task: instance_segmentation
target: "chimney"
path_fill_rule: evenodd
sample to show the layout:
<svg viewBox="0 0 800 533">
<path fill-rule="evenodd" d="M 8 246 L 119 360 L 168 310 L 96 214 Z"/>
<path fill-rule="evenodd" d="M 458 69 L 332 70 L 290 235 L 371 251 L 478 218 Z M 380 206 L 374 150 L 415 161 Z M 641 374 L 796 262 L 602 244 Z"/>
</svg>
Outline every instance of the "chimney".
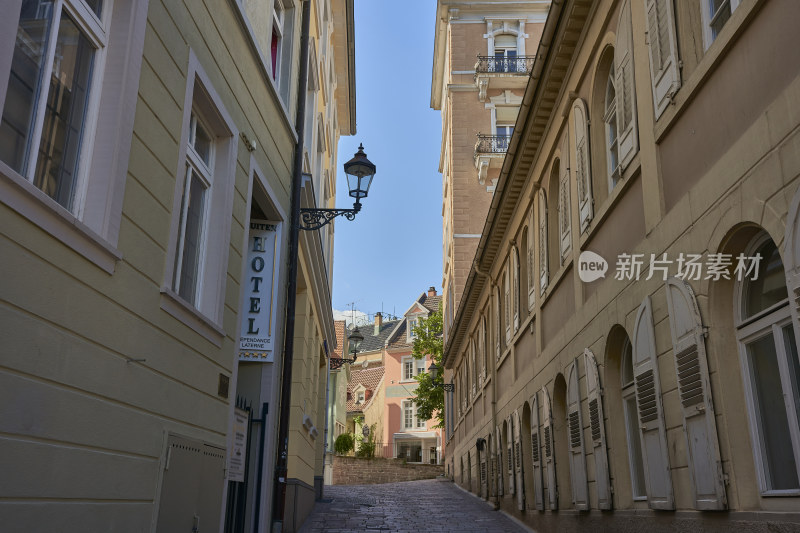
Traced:
<svg viewBox="0 0 800 533">
<path fill-rule="evenodd" d="M 428 290 L 427 295 L 429 297 L 435 297 L 437 294 L 437 292 L 434 286 L 430 286 Z"/>
<path fill-rule="evenodd" d="M 374 334 L 376 337 L 379 333 L 382 325 L 382 316 L 381 312 L 376 312 L 374 319 Z"/>
</svg>

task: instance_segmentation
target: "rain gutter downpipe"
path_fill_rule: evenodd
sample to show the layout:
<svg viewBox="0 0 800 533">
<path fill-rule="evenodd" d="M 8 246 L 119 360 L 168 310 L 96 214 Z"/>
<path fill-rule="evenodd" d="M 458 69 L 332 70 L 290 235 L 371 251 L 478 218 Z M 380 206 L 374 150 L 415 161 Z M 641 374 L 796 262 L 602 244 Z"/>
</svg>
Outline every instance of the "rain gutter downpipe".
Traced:
<svg viewBox="0 0 800 533">
<path fill-rule="evenodd" d="M 300 214 L 303 177 L 304 128 L 306 112 L 306 96 L 308 84 L 310 16 L 310 0 L 304 0 L 302 8 L 297 112 L 295 126 L 297 141 L 294 157 L 293 167 L 290 224 L 290 236 L 288 250 L 288 281 L 286 303 L 286 324 L 284 334 L 284 350 L 282 366 L 282 375 L 276 464 L 274 477 L 272 518 L 274 531 L 276 526 L 283 527 L 288 465 L 288 437 L 290 420 L 294 340 L 295 330 L 295 316 L 299 247 Z M 259 533 L 257 513 L 254 532 Z"/>
</svg>

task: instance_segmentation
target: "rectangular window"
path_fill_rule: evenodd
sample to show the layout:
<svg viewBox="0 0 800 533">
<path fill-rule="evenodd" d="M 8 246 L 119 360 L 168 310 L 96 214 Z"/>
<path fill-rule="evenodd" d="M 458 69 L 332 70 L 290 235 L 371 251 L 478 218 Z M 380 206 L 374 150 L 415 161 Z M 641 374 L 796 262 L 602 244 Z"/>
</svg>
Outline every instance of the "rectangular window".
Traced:
<svg viewBox="0 0 800 533">
<path fill-rule="evenodd" d="M 704 0 L 705 6 L 703 13 L 703 18 L 705 25 L 704 35 L 706 48 L 708 48 L 722 30 L 724 26 L 730 18 L 734 10 L 738 7 L 740 0 Z"/>
<path fill-rule="evenodd" d="M 413 358 L 409 357 L 404 358 L 402 363 L 403 369 L 403 380 L 405 381 L 412 380 L 414 376 L 414 363 Z"/>
<path fill-rule="evenodd" d="M 198 118 L 197 114 L 193 112 L 190 121 L 189 143 L 186 154 L 186 168 L 185 183 L 181 205 L 179 243 L 175 261 L 175 272 L 174 289 L 183 299 L 192 304 L 198 305 L 198 289 L 201 284 L 202 273 L 201 260 L 204 254 L 204 240 L 207 198 L 213 179 L 211 168 L 213 156 L 213 147 L 210 134 Z"/>
<path fill-rule="evenodd" d="M 79 188 L 79 173 L 84 172 L 78 163 L 86 160 L 84 142 L 92 115 L 91 110 L 97 99 L 92 88 L 97 69 L 96 58 L 98 50 L 105 48 L 107 40 L 106 29 L 98 18 L 102 8 L 102 0 L 87 3 L 79 0 L 65 1 L 23 0 L 0 127 L 0 159 L 69 211 L 77 211 L 76 193 Z"/>
<path fill-rule="evenodd" d="M 403 425 L 404 429 L 412 429 L 414 426 L 414 411 L 413 402 L 409 401 L 403 401 Z"/>
</svg>

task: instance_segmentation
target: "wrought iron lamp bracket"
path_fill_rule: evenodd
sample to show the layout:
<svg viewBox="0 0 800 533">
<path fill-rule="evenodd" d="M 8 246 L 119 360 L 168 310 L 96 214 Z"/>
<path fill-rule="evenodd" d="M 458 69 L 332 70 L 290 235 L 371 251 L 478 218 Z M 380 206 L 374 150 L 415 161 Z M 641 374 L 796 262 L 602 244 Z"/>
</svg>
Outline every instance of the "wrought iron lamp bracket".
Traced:
<svg viewBox="0 0 800 533">
<path fill-rule="evenodd" d="M 326 225 L 335 218 L 342 215 L 348 220 L 352 221 L 361 208 L 361 204 L 357 201 L 351 209 L 336 209 L 314 208 L 301 208 L 301 218 L 300 229 L 309 231 L 318 229 Z"/>
<path fill-rule="evenodd" d="M 454 390 L 454 384 L 451 383 L 449 384 L 446 383 L 441 385 L 444 391 L 447 392 L 453 392 Z"/>
<path fill-rule="evenodd" d="M 345 358 L 338 358 L 330 357 L 330 366 L 331 370 L 335 370 L 341 368 L 345 363 L 349 364 L 353 364 L 356 359 L 355 357 L 351 359 Z"/>
</svg>

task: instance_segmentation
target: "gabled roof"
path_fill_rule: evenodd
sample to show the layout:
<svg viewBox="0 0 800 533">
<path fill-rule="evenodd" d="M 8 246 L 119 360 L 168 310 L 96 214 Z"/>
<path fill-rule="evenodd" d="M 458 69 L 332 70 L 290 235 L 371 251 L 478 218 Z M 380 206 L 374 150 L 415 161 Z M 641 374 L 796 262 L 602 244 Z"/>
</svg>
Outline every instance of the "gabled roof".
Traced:
<svg viewBox="0 0 800 533">
<path fill-rule="evenodd" d="M 407 342 L 407 320 L 403 319 L 400 325 L 392 336 L 389 342 L 388 347 L 390 349 L 395 349 L 404 348 L 408 349 L 412 347 L 412 344 Z"/>
<path fill-rule="evenodd" d="M 348 385 L 347 392 L 352 396 L 346 402 L 346 410 L 348 413 L 353 412 L 359 412 L 369 405 L 375 396 L 375 392 L 383 379 L 385 368 L 384 366 L 372 366 L 365 369 L 363 368 L 358 369 L 358 363 L 356 363 L 356 368 L 351 368 L 351 375 Z M 352 395 L 353 391 L 361 385 L 366 389 L 374 391 L 370 400 L 365 400 L 364 404 L 356 404 L 355 399 Z"/>
</svg>

